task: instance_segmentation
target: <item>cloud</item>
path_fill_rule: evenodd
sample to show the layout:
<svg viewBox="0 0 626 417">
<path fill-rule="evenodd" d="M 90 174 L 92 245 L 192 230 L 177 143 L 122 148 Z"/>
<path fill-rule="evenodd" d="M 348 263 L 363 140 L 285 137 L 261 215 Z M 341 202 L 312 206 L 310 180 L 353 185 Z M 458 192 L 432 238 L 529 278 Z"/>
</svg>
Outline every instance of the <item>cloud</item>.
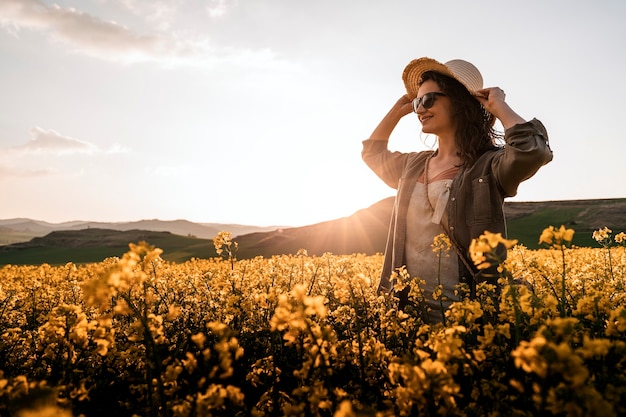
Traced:
<svg viewBox="0 0 626 417">
<path fill-rule="evenodd" d="M 237 2 L 232 0 L 210 0 L 209 4 L 206 8 L 207 12 L 210 17 L 220 17 L 225 15 L 232 6 L 237 4 Z"/>
<path fill-rule="evenodd" d="M 8 165 L 4 165 L 0 163 L 0 180 L 2 180 L 11 177 L 18 177 L 25 178 L 47 176 L 51 175 L 57 173 L 51 170 L 38 168 L 36 169 L 31 169 L 20 167 L 16 167 Z"/>
<path fill-rule="evenodd" d="M 105 21 L 91 15 L 72 8 L 63 8 L 57 5 L 48 6 L 38 0 L 3 0 L 0 4 L 0 22 L 4 27 L 17 29 L 24 28 L 50 33 L 58 41 L 70 45 L 77 52 L 100 58 L 128 62 L 151 60 L 166 57 L 184 56 L 193 54 L 195 46 L 190 42 L 179 41 L 174 38 L 156 34 L 139 34 L 124 26 L 112 21 Z"/>
<path fill-rule="evenodd" d="M 118 154 L 129 153 L 133 151 L 130 147 L 116 143 L 114 143 L 109 149 L 104 152 L 107 154 Z"/>
<path fill-rule="evenodd" d="M 91 143 L 60 134 L 54 130 L 46 130 L 39 127 L 35 127 L 29 130 L 31 138 L 26 142 L 10 147 L 0 148 L 0 180 L 11 177 L 28 178 L 55 175 L 69 176 L 83 175 L 86 170 L 97 170 L 103 167 L 109 167 L 108 161 L 120 154 L 132 153 L 132 149 L 116 143 L 111 145 L 108 149 L 102 149 Z M 83 158 L 86 154 L 90 158 Z M 70 156 L 69 160 L 63 156 Z M 71 157 L 76 154 L 79 157 Z"/>
<path fill-rule="evenodd" d="M 188 0 L 115 0 L 127 10 L 137 16 L 142 16 L 149 22 L 154 22 L 160 30 L 167 30 L 171 28 L 173 20 L 180 14 L 191 13 L 196 14 L 197 3 L 193 0 L 191 2 Z M 206 4 L 203 9 L 210 18 L 221 18 L 228 14 L 231 10 L 239 5 L 239 0 L 204 0 Z"/>
<path fill-rule="evenodd" d="M 143 17 L 149 22 L 155 23 L 158 29 L 162 31 L 171 29 L 171 23 L 179 8 L 184 0 L 164 0 L 160 1 L 154 0 L 145 1 L 137 0 L 117 0 L 123 7 L 134 15 Z"/>
<path fill-rule="evenodd" d="M 73 52 L 101 59 L 128 64 L 140 62 L 157 62 L 167 66 L 213 66 L 229 62 L 239 65 L 243 62 L 247 65 L 276 68 L 290 65 L 277 60 L 275 54 L 266 49 L 258 51 L 218 48 L 211 45 L 207 35 L 191 36 L 180 36 L 176 33 L 189 33 L 184 30 L 179 32 L 171 31 L 163 33 L 169 26 L 168 18 L 174 13 L 175 7 L 154 6 L 146 17 L 146 21 L 155 23 L 156 28 L 152 34 L 142 34 L 113 21 L 107 21 L 73 8 L 64 8 L 55 4 L 49 6 L 38 0 L 1 0 L 0 5 L 0 25 L 17 36 L 20 29 L 29 29 L 49 34 L 52 39 L 71 48 Z M 230 6 L 226 0 L 212 0 L 211 4 L 206 10 L 213 18 L 223 15 Z M 141 10 L 146 10 L 145 4 L 127 0 L 122 2 L 131 13 L 137 13 Z"/>
<path fill-rule="evenodd" d="M 90 143 L 79 140 L 68 136 L 64 136 L 53 130 L 45 130 L 39 127 L 30 128 L 31 139 L 27 142 L 21 145 L 16 145 L 6 150 L 12 153 L 19 153 L 23 154 L 34 153 L 50 153 L 59 155 L 63 154 L 86 153 L 93 153 L 97 151 L 96 146 Z"/>
</svg>

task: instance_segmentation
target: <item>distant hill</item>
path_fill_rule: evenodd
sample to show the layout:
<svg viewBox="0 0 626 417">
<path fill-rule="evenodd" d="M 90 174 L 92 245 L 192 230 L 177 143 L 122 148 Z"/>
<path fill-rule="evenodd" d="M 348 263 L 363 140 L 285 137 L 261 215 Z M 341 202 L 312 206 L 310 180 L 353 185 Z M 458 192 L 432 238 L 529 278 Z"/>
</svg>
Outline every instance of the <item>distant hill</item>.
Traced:
<svg viewBox="0 0 626 417">
<path fill-rule="evenodd" d="M 200 237 L 192 223 L 183 221 L 172 222 L 144 221 L 140 226 L 163 228 L 166 224 L 174 230 L 156 231 L 136 229 L 126 230 L 92 227 L 74 230 L 81 227 L 80 221 L 71 225 L 69 230 L 57 230 L 28 241 L 0 246 L 0 265 L 11 264 L 52 264 L 97 262 L 112 256 L 120 256 L 127 251 L 129 242 L 145 241 L 164 250 L 163 258 L 170 261 L 181 262 L 191 258 L 205 258 L 217 256 L 211 239 L 221 230 L 230 231 L 239 245 L 238 258 L 243 259 L 258 256 L 268 257 L 283 254 L 295 254 L 300 249 L 305 249 L 309 255 L 318 256 L 328 252 L 335 254 L 351 254 L 358 253 L 373 254 L 384 251 L 388 226 L 394 198 L 388 197 L 347 217 L 302 227 L 287 228 L 238 234 L 236 226 L 221 225 L 210 232 L 206 228 L 207 238 Z M 626 231 L 626 199 L 579 200 L 536 202 L 505 202 L 509 238 L 514 238 L 532 250 L 538 247 L 537 241 L 543 229 L 551 225 L 558 227 L 562 225 L 575 229 L 574 244 L 578 246 L 598 246 L 591 236 L 593 231 L 607 226 L 615 233 Z M 27 219 L 12 224 L 26 224 L 34 230 L 38 227 L 45 229 L 39 222 L 28 223 Z M 0 227 L 14 227 L 9 225 L 0 220 Z M 132 223 L 125 223 L 125 228 Z"/>
<path fill-rule="evenodd" d="M 220 231 L 227 230 L 235 236 L 255 232 L 262 232 L 274 230 L 281 226 L 274 226 L 264 227 L 233 224 L 207 223 L 195 223 L 185 220 L 166 221 L 162 220 L 143 220 L 131 222 L 109 222 L 75 221 L 59 223 L 50 223 L 43 221 L 21 218 L 0 220 L 0 246 L 15 243 L 28 241 L 33 238 L 44 236 L 53 231 L 74 231 L 92 228 L 125 231 L 136 230 L 159 231 L 166 231 L 177 235 L 210 239 L 217 235 Z"/>
<path fill-rule="evenodd" d="M 393 198 L 387 198 L 376 203 L 368 208 L 357 211 L 352 216 L 302 227 L 281 229 L 269 232 L 242 235 L 235 239 L 239 245 L 239 253 L 241 257 L 258 256 L 269 256 L 277 254 L 295 254 L 300 249 L 305 249 L 309 255 L 314 255 L 318 256 L 328 252 L 336 254 L 349 254 L 358 253 L 373 254 L 384 251 L 390 215 L 393 204 Z"/>
</svg>

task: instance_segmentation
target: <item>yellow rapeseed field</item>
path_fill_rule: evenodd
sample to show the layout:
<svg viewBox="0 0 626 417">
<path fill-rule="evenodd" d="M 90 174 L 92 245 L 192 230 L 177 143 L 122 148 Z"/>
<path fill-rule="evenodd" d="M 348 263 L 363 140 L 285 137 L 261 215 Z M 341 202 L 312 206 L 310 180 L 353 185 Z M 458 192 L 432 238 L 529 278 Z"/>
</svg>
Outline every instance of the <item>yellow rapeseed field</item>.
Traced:
<svg viewBox="0 0 626 417">
<path fill-rule="evenodd" d="M 130 245 L 125 256 L 87 265 L 2 266 L 0 272 L 0 415 L 41 416 L 447 416 L 626 416 L 626 235 L 604 228 L 593 233 L 602 248 L 571 248 L 573 229 L 549 227 L 538 237 L 546 249 L 530 250 L 488 232 L 471 245 L 472 260 L 481 268 L 499 264 L 500 291 L 493 285 L 479 284 L 474 298 L 464 286 L 458 288 L 459 300 L 444 312 L 444 323 L 426 324 L 420 281 L 400 270 L 394 274 L 396 292 L 409 287 L 409 304 L 399 310 L 397 298 L 375 292 L 383 255 L 309 256 L 304 249 L 293 255 L 237 260 L 237 245 L 226 231 L 214 238 L 217 257 L 170 264 L 160 258 L 161 250 L 142 242 Z M 432 247 L 440 256 L 449 256 L 449 242 L 438 236 Z M 497 259 L 494 248 L 501 244 L 510 247 L 508 260 Z"/>
</svg>

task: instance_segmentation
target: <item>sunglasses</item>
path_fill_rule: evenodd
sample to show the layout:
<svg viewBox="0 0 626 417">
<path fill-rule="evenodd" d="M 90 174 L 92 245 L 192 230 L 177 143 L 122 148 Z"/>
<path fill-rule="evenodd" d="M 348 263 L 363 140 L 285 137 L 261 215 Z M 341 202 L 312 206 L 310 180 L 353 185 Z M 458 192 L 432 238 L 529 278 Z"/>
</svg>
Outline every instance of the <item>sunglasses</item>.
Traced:
<svg viewBox="0 0 626 417">
<path fill-rule="evenodd" d="M 436 96 L 445 96 L 445 94 L 440 92 L 430 92 L 423 95 L 422 97 L 413 99 L 412 103 L 413 105 L 413 111 L 417 113 L 418 108 L 420 104 L 425 108 L 423 109 L 428 109 L 432 107 L 435 102 Z"/>
</svg>

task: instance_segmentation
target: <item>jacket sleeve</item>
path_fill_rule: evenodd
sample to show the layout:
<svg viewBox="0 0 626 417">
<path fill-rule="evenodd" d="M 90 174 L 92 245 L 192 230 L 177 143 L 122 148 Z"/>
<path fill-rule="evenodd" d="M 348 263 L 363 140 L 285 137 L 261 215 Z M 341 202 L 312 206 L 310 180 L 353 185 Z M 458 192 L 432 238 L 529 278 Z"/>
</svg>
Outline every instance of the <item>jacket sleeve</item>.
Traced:
<svg viewBox="0 0 626 417">
<path fill-rule="evenodd" d="M 513 126 L 505 131 L 505 144 L 504 149 L 499 158 L 494 158 L 492 169 L 497 181 L 506 196 L 511 197 L 517 195 L 517 189 L 520 183 L 530 178 L 544 165 L 551 161 L 553 157 L 550 147 L 546 129 L 540 121 L 533 119 L 531 121 Z"/>
<path fill-rule="evenodd" d="M 405 164 L 409 155 L 408 153 L 394 152 L 389 151 L 387 147 L 388 141 L 367 139 L 363 143 L 362 157 L 364 161 L 374 172 L 380 178 L 389 186 L 394 189 L 397 189 L 399 181 L 402 175 Z"/>
</svg>

